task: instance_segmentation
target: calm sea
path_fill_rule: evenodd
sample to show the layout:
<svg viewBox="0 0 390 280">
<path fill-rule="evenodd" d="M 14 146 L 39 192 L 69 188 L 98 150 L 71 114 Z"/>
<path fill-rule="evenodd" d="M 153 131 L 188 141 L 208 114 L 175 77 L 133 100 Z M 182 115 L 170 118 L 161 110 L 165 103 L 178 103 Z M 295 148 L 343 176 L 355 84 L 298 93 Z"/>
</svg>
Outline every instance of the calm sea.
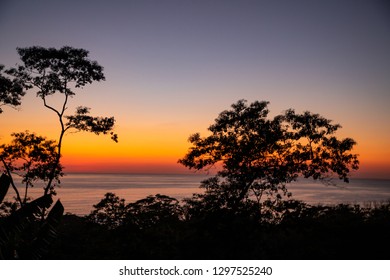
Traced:
<svg viewBox="0 0 390 280">
<path fill-rule="evenodd" d="M 185 197 L 189 197 L 194 193 L 203 191 L 199 187 L 201 181 L 207 177 L 206 175 L 194 174 L 177 174 L 173 175 L 163 174 L 80 174 L 67 174 L 61 181 L 61 187 L 57 189 L 57 198 L 61 199 L 66 211 L 78 215 L 85 215 L 90 213 L 93 209 L 93 205 L 99 202 L 107 192 L 112 192 L 124 199 L 128 202 L 132 202 L 150 195 L 159 194 L 165 194 L 176 198 L 180 200 Z M 311 180 L 300 179 L 288 186 L 288 190 L 293 193 L 293 198 L 301 200 L 311 204 L 323 204 L 356 203 L 364 204 L 370 202 L 381 202 L 390 200 L 390 180 L 352 179 L 349 184 L 341 183 L 337 180 L 333 181 L 338 185 L 327 185 Z M 30 196 L 34 198 L 38 196 L 42 193 L 42 188 L 36 185 L 30 192 Z M 9 195 L 13 195 L 12 188 Z"/>
</svg>

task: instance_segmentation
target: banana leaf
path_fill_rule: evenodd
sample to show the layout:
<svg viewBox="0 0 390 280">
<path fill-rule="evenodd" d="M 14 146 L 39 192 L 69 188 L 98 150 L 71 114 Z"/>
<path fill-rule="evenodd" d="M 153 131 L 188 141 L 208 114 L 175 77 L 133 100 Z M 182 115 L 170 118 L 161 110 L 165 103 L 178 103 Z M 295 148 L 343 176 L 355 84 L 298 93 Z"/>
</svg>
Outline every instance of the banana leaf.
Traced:
<svg viewBox="0 0 390 280">
<path fill-rule="evenodd" d="M 17 243 L 24 238 L 20 237 L 27 229 L 33 225 L 37 224 L 38 218 L 41 213 L 42 209 L 49 208 L 53 201 L 51 195 L 49 194 L 40 197 L 26 204 L 22 207 L 7 217 L 0 219 L 0 258 L 15 258 L 14 254 L 17 246 L 16 243 Z"/>
<path fill-rule="evenodd" d="M 59 199 L 50 211 L 42 226 L 36 236 L 35 240 L 30 244 L 24 248 L 20 252 L 20 258 L 27 259 L 42 259 L 49 249 L 51 244 L 57 236 L 57 232 L 56 228 L 57 228 L 60 222 L 64 212 L 64 208 Z"/>
<path fill-rule="evenodd" d="M 8 176 L 4 174 L 2 174 L 2 176 L 0 178 L 0 202 L 1 204 L 8 191 L 10 183 L 10 180 Z"/>
</svg>

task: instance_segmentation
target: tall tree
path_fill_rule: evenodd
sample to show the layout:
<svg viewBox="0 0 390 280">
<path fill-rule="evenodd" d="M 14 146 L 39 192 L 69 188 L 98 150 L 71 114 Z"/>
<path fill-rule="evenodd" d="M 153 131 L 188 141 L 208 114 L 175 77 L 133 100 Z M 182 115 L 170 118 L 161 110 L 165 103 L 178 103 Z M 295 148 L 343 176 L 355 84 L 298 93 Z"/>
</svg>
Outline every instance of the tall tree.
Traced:
<svg viewBox="0 0 390 280">
<path fill-rule="evenodd" d="M 91 132 L 97 134 L 110 134 L 112 139 L 117 142 L 118 137 L 113 131 L 115 121 L 114 117 L 94 117 L 89 114 L 90 109 L 86 107 L 78 107 L 75 114 L 71 115 L 65 115 L 70 98 L 76 94 L 76 90 L 94 82 L 105 80 L 103 72 L 103 67 L 96 62 L 89 59 L 87 50 L 66 46 L 59 49 L 53 48 L 45 48 L 37 46 L 25 48 L 17 48 L 22 64 L 5 72 L 21 82 L 27 89 L 37 88 L 37 95 L 43 102 L 44 107 L 55 113 L 59 123 L 60 129 L 56 149 L 52 154 L 54 160 L 50 162 L 50 171 L 46 173 L 47 182 L 44 190 L 44 194 L 48 194 L 53 190 L 52 184 L 58 174 L 58 168 L 60 164 L 61 150 L 65 133 L 69 130 L 84 131 Z M 57 94 L 62 95 L 63 101 L 61 105 L 57 107 L 49 103 L 48 97 Z"/>
<path fill-rule="evenodd" d="M 56 236 L 56 227 L 65 211 L 59 199 L 46 215 L 46 211 L 52 204 L 52 196 L 55 192 L 54 187 L 63 174 L 60 162 L 63 139 L 66 132 L 71 130 L 91 132 L 97 134 L 110 134 L 112 139 L 117 143 L 117 136 L 113 131 L 115 121 L 114 117 L 94 117 L 89 115 L 89 107 L 78 107 L 74 115 L 65 115 L 70 97 L 74 96 L 77 89 L 96 81 L 104 80 L 103 69 L 96 61 L 91 61 L 88 57 L 88 51 L 69 47 L 64 47 L 60 49 L 35 47 L 17 49 L 23 64 L 5 71 L 12 79 L 2 75 L 3 66 L 0 66 L 0 106 L 4 105 L 19 106 L 25 90 L 36 88 L 38 97 L 42 100 L 45 107 L 55 113 L 60 125 L 60 130 L 58 141 L 48 140 L 44 137 L 28 132 L 14 133 L 12 142 L 7 145 L 0 145 L 0 161 L 6 174 L 0 177 L 0 202 L 2 201 L 10 184 L 14 188 L 20 207 L 14 209 L 10 215 L 0 220 L 0 258 L 14 258 L 18 256 L 24 258 L 40 258 L 47 250 L 50 243 Z M 27 201 L 28 190 L 38 180 L 46 182 L 43 195 L 31 202 Z M 17 173 L 21 178 L 25 189 L 23 198 L 19 193 L 12 176 Z M 48 97 L 55 94 L 62 94 L 62 103 L 57 107 L 49 103 Z M 39 216 L 40 222 L 36 223 Z"/>
<path fill-rule="evenodd" d="M 267 200 L 280 200 L 283 195 L 289 195 L 286 184 L 295 180 L 299 176 L 323 180 L 335 174 L 341 179 L 348 183 L 348 177 L 351 169 L 358 169 L 358 163 L 357 155 L 350 153 L 356 142 L 350 138 L 339 140 L 333 135 L 341 126 L 319 115 L 308 112 L 297 114 L 291 109 L 273 118 L 269 118 L 268 102 L 258 101 L 249 104 L 243 99 L 232 105 L 232 109 L 222 112 L 215 121 L 208 129 L 212 134 L 204 138 L 197 133 L 190 136 L 189 141 L 192 145 L 187 154 L 178 162 L 191 169 L 203 170 L 219 164 L 220 170 L 215 177 L 205 180 L 201 185 L 205 190 L 205 194 L 195 197 L 208 201 L 212 198 L 217 201 L 219 206 L 236 209 L 249 199 L 256 198 L 259 204 Z"/>
</svg>

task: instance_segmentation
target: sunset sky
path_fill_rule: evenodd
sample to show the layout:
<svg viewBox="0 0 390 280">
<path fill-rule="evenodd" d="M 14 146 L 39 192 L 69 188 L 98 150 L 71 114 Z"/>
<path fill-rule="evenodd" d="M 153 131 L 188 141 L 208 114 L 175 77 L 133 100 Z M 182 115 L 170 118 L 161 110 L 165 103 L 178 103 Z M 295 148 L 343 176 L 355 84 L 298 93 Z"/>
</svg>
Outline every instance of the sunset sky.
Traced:
<svg viewBox="0 0 390 280">
<path fill-rule="evenodd" d="M 104 68 L 106 81 L 86 86 L 70 101 L 69 114 L 79 105 L 90 107 L 93 115 L 115 116 L 119 143 L 115 143 L 107 137 L 74 132 L 65 136 L 63 163 L 67 171 L 176 173 L 187 171 L 176 162 L 189 149 L 188 136 L 196 132 L 206 135 L 208 127 L 221 112 L 240 99 L 270 101 L 271 117 L 291 107 L 300 112 L 307 110 L 320 114 L 343 126 L 338 136 L 355 138 L 358 144 L 354 151 L 360 155 L 361 169 L 353 176 L 390 178 L 390 7 L 388 1 L 337 0 L 333 1 L 200 0 L 196 1 L 176 0 L 146 0 L 106 1 L 0 0 L 0 64 L 10 67 L 20 62 L 15 47 L 41 46 L 58 48 L 65 45 L 90 50 L 90 59 L 97 60 Z M 41 100 L 31 91 L 25 96 L 19 112 L 7 107 L 0 116 L 0 143 L 8 142 L 10 133 L 27 130 L 56 139 L 60 130 L 56 116 L 44 108 Z M 51 100 L 58 103 L 59 97 Z"/>
</svg>

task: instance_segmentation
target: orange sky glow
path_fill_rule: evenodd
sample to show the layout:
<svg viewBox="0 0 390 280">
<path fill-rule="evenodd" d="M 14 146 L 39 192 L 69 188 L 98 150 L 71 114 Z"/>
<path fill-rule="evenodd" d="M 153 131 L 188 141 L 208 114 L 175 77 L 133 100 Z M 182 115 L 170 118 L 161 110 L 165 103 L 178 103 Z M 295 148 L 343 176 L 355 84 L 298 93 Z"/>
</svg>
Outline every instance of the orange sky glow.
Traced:
<svg viewBox="0 0 390 280">
<path fill-rule="evenodd" d="M 199 122 L 195 121 L 189 126 L 182 122 L 157 122 L 139 120 L 133 123 L 129 121 L 122 121 L 126 116 L 124 112 L 118 113 L 116 131 L 119 135 L 119 142 L 115 143 L 109 137 L 104 135 L 98 136 L 86 133 L 67 133 L 64 139 L 62 162 L 65 168 L 65 172 L 91 172 L 114 173 L 184 173 L 191 172 L 176 162 L 184 156 L 190 146 L 187 140 L 192 133 L 199 132 L 204 136 L 208 135 L 207 128 L 222 110 L 215 110 L 215 114 L 209 116 L 209 121 L 201 117 Z M 339 137 L 353 137 L 358 143 L 353 152 L 359 154 L 360 168 L 357 172 L 352 172 L 352 177 L 389 178 L 390 162 L 390 151 L 387 146 L 386 129 L 379 128 L 371 125 L 366 128 L 358 126 L 351 122 L 340 129 Z M 22 107 L 17 111 L 7 107 L 0 119 L 2 129 L 0 137 L 3 143 L 9 142 L 11 133 L 26 130 L 54 139 L 58 136 L 59 128 L 56 117 L 53 113 L 45 109 L 38 98 L 31 95 L 24 98 L 32 106 Z M 378 131 L 375 133 L 366 133 L 371 130 Z M 113 108 L 113 115 L 117 111 Z M 378 134 L 384 134 L 380 138 Z"/>
<path fill-rule="evenodd" d="M 20 62 L 15 48 L 35 45 L 58 48 L 67 45 L 88 50 L 91 58 L 103 66 L 106 81 L 92 84 L 77 90 L 77 95 L 70 99 L 68 111 L 70 115 L 78 105 L 90 107 L 92 115 L 115 116 L 119 143 L 114 143 L 109 137 L 80 133 L 68 133 L 64 140 L 62 161 L 66 172 L 191 173 L 176 162 L 186 154 L 190 145 L 187 140 L 191 134 L 199 132 L 204 136 L 218 114 L 240 99 L 269 101 L 270 118 L 292 107 L 298 112 L 308 110 L 317 113 L 342 125 L 336 136 L 341 138 L 350 137 L 358 142 L 354 152 L 360 155 L 361 168 L 352 175 L 358 177 L 390 178 L 390 111 L 388 107 L 390 103 L 390 37 L 388 16 L 381 5 L 364 1 L 353 7 L 337 1 L 321 1 L 315 4 L 271 1 L 156 1 L 151 6 L 142 1 L 123 1 L 115 5 L 92 5 L 77 1 L 77 10 L 67 3 L 46 1 L 30 4 L 27 0 L 24 6 L 12 0 L 0 5 L 0 64 L 11 67 Z M 9 143 L 11 133 L 28 130 L 52 139 L 58 139 L 59 125 L 54 113 L 47 110 L 32 89 L 24 98 L 19 111 L 4 107 L 4 113 L 0 115 L 0 143 Z M 57 95 L 50 99 L 50 104 L 60 105 L 63 99 Z M 24 14 L 15 22 L 14 14 Z"/>
</svg>

